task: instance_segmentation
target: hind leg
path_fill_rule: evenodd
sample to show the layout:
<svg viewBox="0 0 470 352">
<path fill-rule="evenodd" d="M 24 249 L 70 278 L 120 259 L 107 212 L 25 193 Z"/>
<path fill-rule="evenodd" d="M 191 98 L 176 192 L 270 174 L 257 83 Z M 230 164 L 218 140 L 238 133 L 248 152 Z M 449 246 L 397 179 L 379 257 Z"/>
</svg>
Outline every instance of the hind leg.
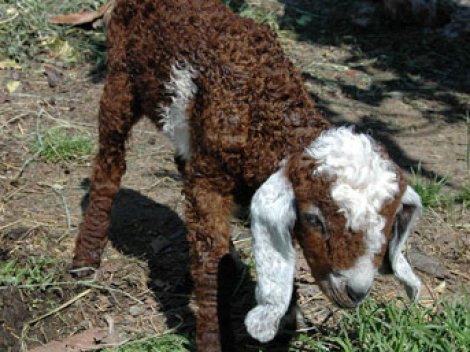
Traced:
<svg viewBox="0 0 470 352">
<path fill-rule="evenodd" d="M 99 267 L 101 260 L 101 256 L 108 239 L 108 230 L 110 213 L 113 199 L 120 186 L 121 178 L 125 170 L 125 143 L 129 132 L 133 124 L 137 121 L 139 116 L 133 109 L 133 96 L 127 74 L 122 73 L 108 76 L 107 82 L 100 102 L 99 123 L 99 151 L 96 158 L 92 176 L 89 203 L 76 242 L 73 268 L 90 267 Z"/>
</svg>

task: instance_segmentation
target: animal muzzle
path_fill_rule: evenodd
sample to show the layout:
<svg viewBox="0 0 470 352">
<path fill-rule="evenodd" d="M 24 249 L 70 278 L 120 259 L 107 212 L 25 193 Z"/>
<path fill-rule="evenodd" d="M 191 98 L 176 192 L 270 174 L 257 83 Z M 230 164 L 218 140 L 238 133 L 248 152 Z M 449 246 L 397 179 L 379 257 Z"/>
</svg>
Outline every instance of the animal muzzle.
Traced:
<svg viewBox="0 0 470 352">
<path fill-rule="evenodd" d="M 341 308 L 345 308 L 349 309 L 357 307 L 368 295 L 370 292 L 371 287 L 363 288 L 357 288 L 347 284 L 347 281 L 340 277 L 337 277 L 331 274 L 327 280 L 320 281 L 319 285 L 322 290 L 329 299 L 334 303 Z"/>
</svg>

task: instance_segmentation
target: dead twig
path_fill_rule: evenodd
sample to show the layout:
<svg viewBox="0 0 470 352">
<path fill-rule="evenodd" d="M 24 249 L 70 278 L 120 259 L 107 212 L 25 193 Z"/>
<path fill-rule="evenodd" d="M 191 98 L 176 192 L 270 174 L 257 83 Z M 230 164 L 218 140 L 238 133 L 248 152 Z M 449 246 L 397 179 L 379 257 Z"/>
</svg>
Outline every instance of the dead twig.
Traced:
<svg viewBox="0 0 470 352">
<path fill-rule="evenodd" d="M 22 191 L 28 187 L 28 185 L 24 185 L 24 186 L 17 188 L 8 193 L 1 198 L 1 200 L 4 204 L 5 203 L 10 199 L 16 194 Z"/>
<path fill-rule="evenodd" d="M 19 16 L 19 11 L 15 8 L 12 7 L 7 10 L 7 15 L 11 16 L 10 17 L 3 19 L 0 20 L 0 24 L 3 25 L 4 25 L 9 22 L 13 21 L 15 19 Z"/>
<path fill-rule="evenodd" d="M 111 295 L 115 292 L 119 293 L 142 305 L 145 304 L 143 301 L 123 290 L 103 285 L 96 284 L 96 276 L 92 279 L 83 281 L 69 281 L 53 282 L 46 284 L 36 284 L 18 285 L 14 288 L 21 289 L 27 289 L 51 287 L 66 286 L 71 286 L 75 285 L 98 289 L 99 290 L 103 290 L 108 291 Z M 11 285 L 7 285 L 5 286 L 0 286 L 0 290 L 10 289 Z"/>
<path fill-rule="evenodd" d="M 21 223 L 22 220 L 17 220 L 15 221 L 10 223 L 2 226 L 0 226 L 0 231 L 2 231 L 19 223 Z"/>
<path fill-rule="evenodd" d="M 33 98 L 39 100 L 43 99 L 42 100 L 48 99 L 51 97 L 49 96 L 44 96 L 36 94 L 26 93 L 18 93 L 14 92 L 9 95 L 13 97 L 24 98 Z M 76 98 L 71 98 L 58 95 L 54 96 L 54 99 L 60 101 L 66 101 L 81 102 L 81 100 Z"/>
<path fill-rule="evenodd" d="M 26 339 L 29 328 L 38 322 L 48 317 L 56 314 L 67 307 L 79 300 L 91 292 L 91 287 L 61 305 L 42 315 L 25 323 L 22 329 L 21 334 L 21 346 L 23 352 L 27 352 L 28 350 L 25 339 Z"/>
<path fill-rule="evenodd" d="M 123 295 L 140 304 L 146 304 L 141 300 L 140 300 L 127 292 L 123 290 L 106 286 L 90 283 L 82 283 L 82 285 L 87 287 L 94 288 L 101 290 L 105 290 L 111 293 L 113 292 L 117 292 Z"/>
<path fill-rule="evenodd" d="M 67 228 L 66 232 L 55 242 L 59 243 L 68 235 L 69 235 L 72 229 L 71 216 L 69 207 L 67 201 L 66 197 L 63 192 L 64 188 L 63 186 L 56 184 L 51 185 L 49 184 L 45 184 L 39 183 L 39 185 L 41 185 L 46 186 L 50 188 L 60 197 L 62 204 L 64 208 L 66 219 Z"/>
<path fill-rule="evenodd" d="M 44 118 L 48 119 L 53 121 L 59 125 L 58 128 L 70 129 L 74 129 L 90 135 L 89 128 L 92 127 L 94 128 L 95 126 L 91 124 L 87 124 L 83 123 L 73 122 L 63 119 L 55 117 L 50 113 L 46 110 L 44 110 Z"/>
<path fill-rule="evenodd" d="M 176 181 L 170 177 L 166 176 L 162 177 L 164 178 L 160 178 L 151 185 L 143 189 L 146 191 L 152 190 L 154 188 L 163 183 L 167 181 L 174 184 Z"/>
<path fill-rule="evenodd" d="M 10 124 L 30 115 L 31 114 L 35 112 L 33 111 L 26 111 L 28 112 L 24 112 L 17 115 L 4 122 L 2 122 L 2 128 L 5 128 Z"/>
<path fill-rule="evenodd" d="M 38 148 L 37 150 L 32 157 L 28 158 L 23 164 L 18 174 L 15 178 L 14 180 L 17 181 L 21 178 L 26 168 L 29 164 L 37 159 L 43 151 L 44 147 L 43 141 L 40 132 L 40 119 L 43 113 L 44 113 L 44 109 L 42 107 L 37 114 L 36 117 L 36 140 L 38 144 Z"/>
<path fill-rule="evenodd" d="M 457 270 L 449 270 L 450 272 L 451 273 L 457 276 L 463 277 L 464 278 L 469 281 L 470 281 L 470 275 L 468 275 L 464 273 Z"/>
</svg>

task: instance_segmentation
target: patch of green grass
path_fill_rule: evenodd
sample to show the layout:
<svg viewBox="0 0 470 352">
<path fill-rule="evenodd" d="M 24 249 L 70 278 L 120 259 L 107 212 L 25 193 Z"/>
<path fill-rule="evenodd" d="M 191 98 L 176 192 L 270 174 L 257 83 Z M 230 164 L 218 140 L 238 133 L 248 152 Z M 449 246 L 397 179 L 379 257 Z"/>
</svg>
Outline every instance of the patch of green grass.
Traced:
<svg viewBox="0 0 470 352">
<path fill-rule="evenodd" d="M 465 209 L 470 207 L 470 183 L 464 185 L 457 193 L 455 197 L 455 201 L 461 203 L 463 208 Z"/>
<path fill-rule="evenodd" d="M 41 138 L 37 140 L 34 146 L 35 151 L 45 160 L 52 162 L 77 160 L 91 154 L 92 148 L 92 142 L 88 137 L 78 136 L 72 134 L 62 129 L 50 129 Z"/>
<path fill-rule="evenodd" d="M 180 335 L 172 334 L 169 334 L 161 336 L 138 340 L 112 349 L 107 349 L 103 352 L 186 352 L 190 350 L 191 344 L 189 340 L 185 337 Z"/>
<path fill-rule="evenodd" d="M 443 206 L 447 203 L 448 199 L 443 193 L 443 188 L 447 182 L 447 178 L 440 178 L 436 177 L 431 180 L 425 180 L 421 175 L 419 166 L 416 172 L 412 170 L 412 186 L 421 198 L 422 203 L 424 207 L 429 208 L 434 208 Z"/>
<path fill-rule="evenodd" d="M 47 21 L 49 17 L 85 10 L 95 10 L 106 0 L 98 0 L 85 2 L 76 0 L 65 1 L 47 0 L 20 0 L 16 1 L 6 0 L 0 3 L 0 18 L 2 22 L 0 29 L 0 60 L 12 59 L 21 63 L 31 60 L 36 61 L 46 60 L 50 57 L 59 57 L 66 62 L 78 62 L 84 59 L 95 59 L 98 64 L 103 60 L 105 43 L 105 38 L 103 30 L 91 30 L 87 31 L 74 27 L 51 24 Z"/>
<path fill-rule="evenodd" d="M 57 264 L 52 258 L 37 257 L 29 257 L 25 263 L 20 263 L 15 259 L 11 259 L 0 263 L 0 286 L 13 286 L 34 285 L 36 290 L 37 284 L 43 290 L 53 281 L 59 269 L 57 269 Z"/>
<path fill-rule="evenodd" d="M 400 302 L 395 300 L 387 303 L 376 303 L 372 300 L 368 300 L 352 313 L 346 313 L 341 320 L 339 328 L 328 335 L 313 336 L 299 335 L 297 346 L 290 350 L 295 351 L 334 351 L 357 352 L 363 351 L 378 352 L 394 352 L 449 351 L 460 352 L 467 351 L 470 344 L 470 309 L 468 295 L 461 299 L 439 301 L 429 308 L 414 304 L 404 308 Z"/>
<path fill-rule="evenodd" d="M 412 176 L 411 185 L 420 196 L 424 207 L 431 208 L 448 207 L 448 210 L 453 208 L 456 204 L 461 205 L 464 210 L 470 207 L 470 183 L 465 184 L 464 186 L 452 192 L 445 192 L 444 187 L 447 182 L 447 178 L 443 177 L 440 178 L 436 177 L 434 179 L 430 180 L 425 179 L 421 174 L 419 165 L 417 171 L 412 170 Z"/>
</svg>

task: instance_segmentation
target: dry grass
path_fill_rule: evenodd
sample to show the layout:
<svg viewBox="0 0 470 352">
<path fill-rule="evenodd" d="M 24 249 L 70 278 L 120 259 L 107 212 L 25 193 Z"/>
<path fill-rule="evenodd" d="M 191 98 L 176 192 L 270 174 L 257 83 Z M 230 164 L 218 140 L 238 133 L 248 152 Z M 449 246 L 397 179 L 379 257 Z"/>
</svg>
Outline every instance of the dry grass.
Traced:
<svg viewBox="0 0 470 352">
<path fill-rule="evenodd" d="M 23 64 L 33 61 L 50 61 L 58 58 L 67 63 L 76 63 L 86 59 L 95 60 L 100 65 L 104 59 L 103 53 L 104 43 L 104 34 L 102 30 L 84 31 L 76 28 L 54 25 L 47 22 L 48 18 L 55 15 L 83 10 L 94 10 L 106 1 L 89 1 L 85 2 L 76 0 L 71 1 L 35 0 L 27 0 L 13 1 L 7 0 L 0 3 L 0 16 L 2 23 L 0 31 L 0 60 L 12 59 Z"/>
</svg>

